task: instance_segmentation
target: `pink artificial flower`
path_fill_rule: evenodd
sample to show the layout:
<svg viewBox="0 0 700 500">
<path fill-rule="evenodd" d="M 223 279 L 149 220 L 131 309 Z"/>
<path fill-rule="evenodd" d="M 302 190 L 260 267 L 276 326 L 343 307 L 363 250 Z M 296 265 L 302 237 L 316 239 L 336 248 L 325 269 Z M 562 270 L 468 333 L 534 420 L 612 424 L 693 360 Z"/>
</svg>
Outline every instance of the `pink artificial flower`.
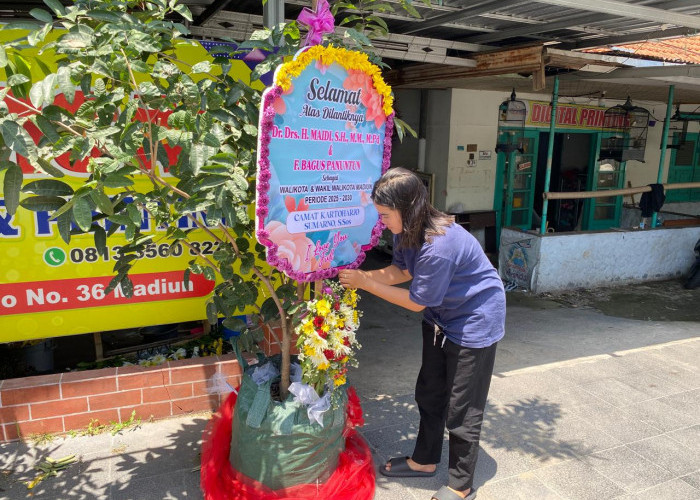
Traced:
<svg viewBox="0 0 700 500">
<path fill-rule="evenodd" d="M 367 107 L 366 116 L 367 121 L 374 121 L 377 129 L 381 128 L 386 119 L 383 108 L 383 99 L 372 87 L 368 92 L 362 94 L 362 103 Z"/>
<path fill-rule="evenodd" d="M 348 75 L 343 83 L 343 88 L 350 90 L 362 89 L 361 97 L 365 94 L 367 90 L 373 87 L 371 77 L 362 71 L 360 70 L 348 69 Z"/>
<path fill-rule="evenodd" d="M 308 205 L 303 198 L 299 202 L 297 206 L 296 201 L 293 196 L 285 196 L 285 206 L 289 213 L 297 211 L 304 211 L 308 210 L 309 206 Z"/>
<path fill-rule="evenodd" d="M 324 76 L 329 67 L 329 65 L 323 64 L 323 62 L 319 59 L 317 59 L 315 63 L 315 68 Z"/>
<path fill-rule="evenodd" d="M 272 107 L 275 111 L 276 114 L 280 115 L 284 115 L 286 112 L 286 104 L 283 98 L 281 97 L 277 97 L 272 103 Z"/>
<path fill-rule="evenodd" d="M 308 272 L 312 271 L 312 263 L 315 259 L 306 260 L 305 258 L 308 248 L 313 246 L 313 242 L 307 237 L 305 233 L 289 233 L 286 227 L 282 222 L 276 221 L 271 221 L 265 228 L 269 233 L 269 238 L 273 243 L 277 245 L 277 256 L 281 259 L 286 259 L 294 271 Z"/>
</svg>

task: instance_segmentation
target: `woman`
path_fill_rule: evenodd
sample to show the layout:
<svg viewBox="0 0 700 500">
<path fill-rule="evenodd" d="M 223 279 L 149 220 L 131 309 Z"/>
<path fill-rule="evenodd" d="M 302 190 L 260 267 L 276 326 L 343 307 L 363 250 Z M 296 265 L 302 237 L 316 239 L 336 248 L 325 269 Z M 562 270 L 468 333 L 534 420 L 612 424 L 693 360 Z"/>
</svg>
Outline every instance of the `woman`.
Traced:
<svg viewBox="0 0 700 500">
<path fill-rule="evenodd" d="M 479 436 L 495 358 L 496 344 L 504 335 L 505 309 L 505 296 L 502 282 L 475 238 L 445 214 L 430 205 L 425 187 L 417 177 L 406 169 L 394 168 L 383 175 L 374 186 L 372 198 L 383 223 L 394 234 L 394 251 L 392 264 L 384 269 L 372 271 L 344 270 L 340 272 L 340 281 L 345 287 L 362 289 L 388 301 L 411 310 L 424 312 L 422 327 L 423 341 L 422 364 L 416 385 L 415 397 L 420 411 L 420 425 L 413 456 L 393 459 L 379 469 L 384 476 L 399 477 L 433 476 L 440 460 L 444 428 L 449 430 L 449 483 L 433 495 L 433 500 L 457 500 L 474 497 L 472 486 L 479 445 Z M 410 289 L 393 286 L 411 280 Z"/>
</svg>

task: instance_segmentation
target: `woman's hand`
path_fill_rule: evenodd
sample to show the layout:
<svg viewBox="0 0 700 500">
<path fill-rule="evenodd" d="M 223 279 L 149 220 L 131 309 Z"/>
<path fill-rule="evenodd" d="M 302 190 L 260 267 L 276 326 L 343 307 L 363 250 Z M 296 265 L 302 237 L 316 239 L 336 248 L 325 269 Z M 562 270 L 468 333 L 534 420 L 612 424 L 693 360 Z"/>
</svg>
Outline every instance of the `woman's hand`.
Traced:
<svg viewBox="0 0 700 500">
<path fill-rule="evenodd" d="M 344 288 L 353 289 L 364 289 L 364 285 L 365 285 L 368 278 L 366 272 L 359 270 L 343 269 L 339 274 L 339 279 L 341 284 Z"/>
</svg>

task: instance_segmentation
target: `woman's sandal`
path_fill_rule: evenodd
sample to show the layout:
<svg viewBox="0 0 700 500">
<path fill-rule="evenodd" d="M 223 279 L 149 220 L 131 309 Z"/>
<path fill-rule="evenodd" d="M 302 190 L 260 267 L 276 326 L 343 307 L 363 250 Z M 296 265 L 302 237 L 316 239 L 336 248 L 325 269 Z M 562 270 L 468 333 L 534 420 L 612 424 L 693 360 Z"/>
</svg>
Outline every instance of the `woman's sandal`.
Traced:
<svg viewBox="0 0 700 500">
<path fill-rule="evenodd" d="M 476 497 L 476 490 L 472 489 L 469 494 L 465 497 L 461 496 L 446 486 L 443 486 L 432 496 L 432 500 L 474 500 Z"/>
<path fill-rule="evenodd" d="M 387 470 L 385 465 L 381 465 L 379 468 L 379 472 L 383 475 L 389 477 L 434 477 L 437 471 L 429 472 L 419 471 L 411 469 L 407 462 L 408 457 L 398 457 L 390 459 L 391 469 Z"/>
</svg>

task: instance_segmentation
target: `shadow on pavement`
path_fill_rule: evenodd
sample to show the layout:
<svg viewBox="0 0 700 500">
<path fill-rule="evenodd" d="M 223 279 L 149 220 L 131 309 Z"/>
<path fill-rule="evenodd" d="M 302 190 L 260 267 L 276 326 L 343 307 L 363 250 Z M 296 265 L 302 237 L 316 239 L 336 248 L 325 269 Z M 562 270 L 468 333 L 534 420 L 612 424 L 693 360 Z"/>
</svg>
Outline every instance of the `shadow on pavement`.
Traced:
<svg viewBox="0 0 700 500">
<path fill-rule="evenodd" d="M 123 499 L 199 498 L 199 455 L 202 431 L 208 420 L 207 415 L 197 418 L 160 421 L 157 425 L 149 423 L 121 431 L 114 436 L 110 433 L 88 436 L 54 438 L 52 442 L 38 445 L 18 442 L 4 445 L 0 463 L 0 498 L 17 499 L 25 498 L 42 499 L 94 499 L 98 498 Z M 37 477 L 34 466 L 49 457 L 57 459 L 74 454 L 80 459 L 55 477 L 47 478 L 30 491 L 24 483 Z"/>
</svg>

